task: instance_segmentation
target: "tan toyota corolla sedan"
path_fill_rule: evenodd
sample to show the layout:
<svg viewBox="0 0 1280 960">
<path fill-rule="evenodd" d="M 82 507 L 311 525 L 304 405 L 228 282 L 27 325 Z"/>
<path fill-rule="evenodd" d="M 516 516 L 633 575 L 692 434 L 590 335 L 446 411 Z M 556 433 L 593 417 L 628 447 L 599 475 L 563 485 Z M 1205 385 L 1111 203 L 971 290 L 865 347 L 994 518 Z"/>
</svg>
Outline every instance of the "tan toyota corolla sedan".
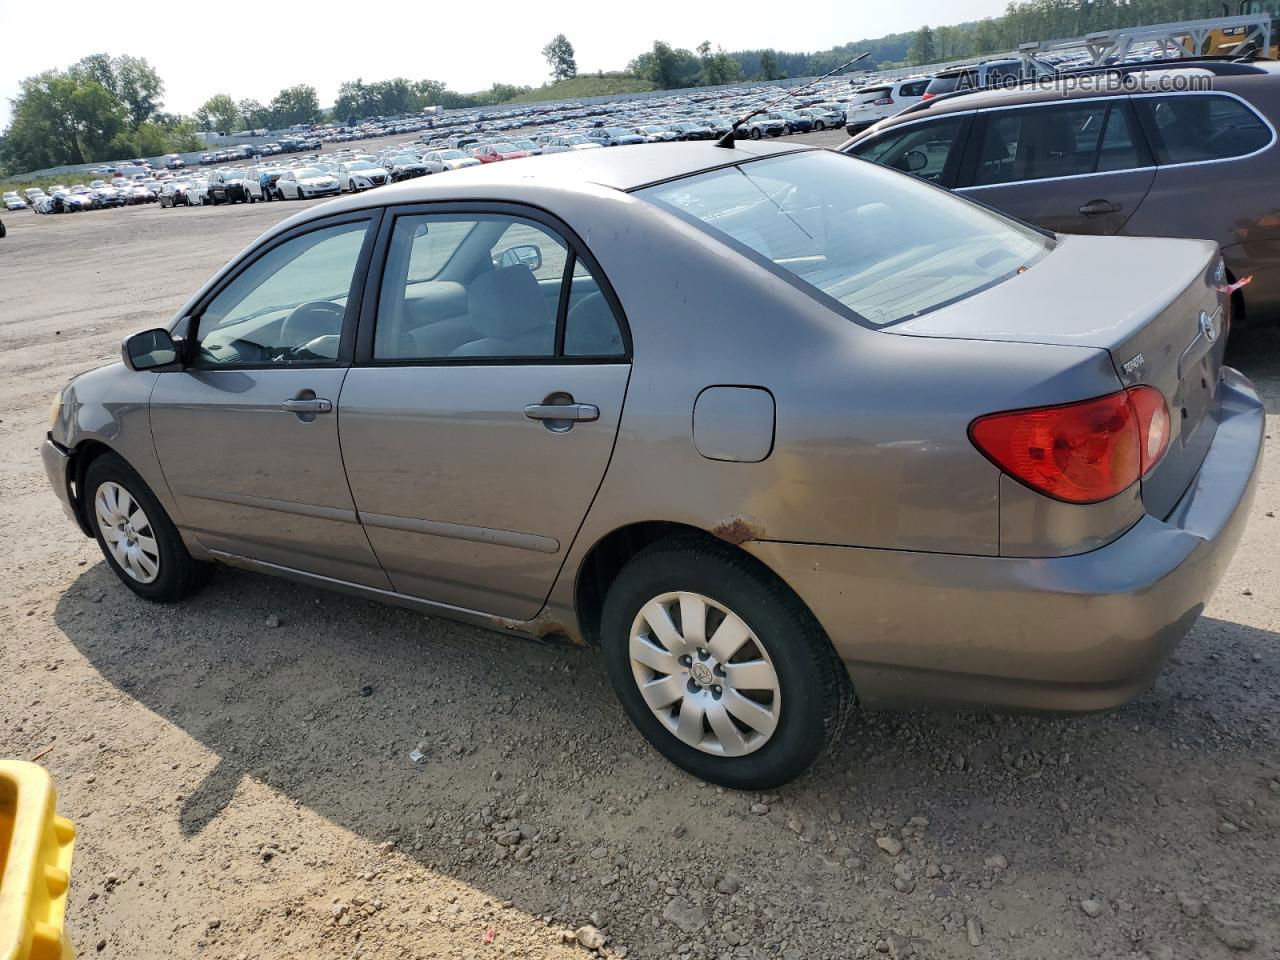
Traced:
<svg viewBox="0 0 1280 960">
<path fill-rule="evenodd" d="M 1265 415 L 1251 383 L 1222 362 L 1230 309 L 1217 246 L 1205 241 L 1061 236 L 1038 230 L 906 175 L 834 152 L 777 144 L 691 142 L 565 153 L 475 168 L 317 205 L 273 228 L 220 271 L 167 326 L 128 338 L 121 362 L 77 376 L 55 399 L 44 457 L 53 488 L 129 590 L 154 601 L 176 601 L 204 582 L 216 563 L 277 575 L 526 635 L 560 634 L 600 647 L 620 701 L 645 738 L 674 763 L 715 783 L 761 789 L 800 775 L 837 733 L 855 697 L 870 706 L 934 703 L 1070 710 L 1110 708 L 1143 690 L 1204 607 L 1234 550 L 1255 485 Z"/>
</svg>

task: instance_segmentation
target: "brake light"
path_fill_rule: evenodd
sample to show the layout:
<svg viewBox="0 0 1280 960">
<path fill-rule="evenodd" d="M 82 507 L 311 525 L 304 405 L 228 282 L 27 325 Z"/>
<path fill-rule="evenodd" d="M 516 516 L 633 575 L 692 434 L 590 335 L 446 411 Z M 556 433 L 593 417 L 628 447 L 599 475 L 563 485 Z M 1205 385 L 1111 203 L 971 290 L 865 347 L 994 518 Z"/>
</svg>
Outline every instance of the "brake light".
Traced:
<svg viewBox="0 0 1280 960">
<path fill-rule="evenodd" d="M 971 424 L 969 432 L 973 444 L 1007 474 L 1037 491 L 1064 502 L 1083 504 L 1101 502 L 1121 493 L 1153 469 L 1167 450 L 1170 430 L 1169 414 L 1163 396 L 1152 387 L 1140 386 L 1098 398 L 1064 405 L 1000 413 L 979 418 Z"/>
<path fill-rule="evenodd" d="M 938 95 L 925 91 L 922 95 L 922 101 L 927 101 L 933 99 Z"/>
<path fill-rule="evenodd" d="M 892 105 L 894 101 L 891 97 L 883 97 L 873 101 L 873 105 Z"/>
</svg>

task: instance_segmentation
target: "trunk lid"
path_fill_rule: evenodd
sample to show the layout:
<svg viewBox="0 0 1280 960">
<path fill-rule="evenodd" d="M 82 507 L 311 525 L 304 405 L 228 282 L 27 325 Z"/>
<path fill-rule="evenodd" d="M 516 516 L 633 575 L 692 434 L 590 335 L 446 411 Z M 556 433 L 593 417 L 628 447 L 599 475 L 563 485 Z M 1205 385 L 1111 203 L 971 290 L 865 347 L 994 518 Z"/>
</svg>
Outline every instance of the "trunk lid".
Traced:
<svg viewBox="0 0 1280 960">
<path fill-rule="evenodd" d="M 1123 386 L 1146 384 L 1160 390 L 1170 410 L 1171 434 L 1167 454 L 1142 483 L 1142 497 L 1147 512 L 1162 518 L 1168 515 L 1197 473 L 1217 427 L 1209 413 L 1215 396 L 1225 347 L 1228 301 L 1214 286 L 1219 249 L 1213 242 L 1150 238 L 1060 236 L 1055 250 L 1028 271 L 966 300 L 885 329 L 899 335 L 1073 345 L 1108 350 Z"/>
</svg>

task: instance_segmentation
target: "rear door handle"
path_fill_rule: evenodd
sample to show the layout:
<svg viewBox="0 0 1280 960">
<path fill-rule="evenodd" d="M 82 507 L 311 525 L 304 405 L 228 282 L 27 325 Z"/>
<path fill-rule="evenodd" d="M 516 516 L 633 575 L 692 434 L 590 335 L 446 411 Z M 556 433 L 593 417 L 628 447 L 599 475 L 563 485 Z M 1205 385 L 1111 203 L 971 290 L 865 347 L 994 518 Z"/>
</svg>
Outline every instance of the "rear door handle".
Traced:
<svg viewBox="0 0 1280 960">
<path fill-rule="evenodd" d="M 524 406 L 524 414 L 528 419 L 545 421 L 552 420 L 564 421 L 585 422 L 595 421 L 599 419 L 600 412 L 597 406 L 589 404 L 577 403 L 569 404 L 532 404 Z"/>
<path fill-rule="evenodd" d="M 1102 199 L 1097 199 L 1085 204 L 1079 208 L 1079 213 L 1087 217 L 1100 216 L 1120 212 L 1121 205 Z"/>
<path fill-rule="evenodd" d="M 297 414 L 308 413 L 312 414 L 332 412 L 332 403 L 329 399 L 315 398 L 310 399 L 290 399 L 283 401 L 281 405 L 284 410 Z"/>
</svg>

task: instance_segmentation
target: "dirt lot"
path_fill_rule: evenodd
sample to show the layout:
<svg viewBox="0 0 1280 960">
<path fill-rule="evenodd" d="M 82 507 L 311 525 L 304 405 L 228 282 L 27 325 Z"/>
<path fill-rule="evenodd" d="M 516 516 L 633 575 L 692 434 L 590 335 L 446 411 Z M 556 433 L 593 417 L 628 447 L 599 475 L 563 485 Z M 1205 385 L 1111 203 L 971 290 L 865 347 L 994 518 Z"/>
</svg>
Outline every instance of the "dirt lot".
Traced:
<svg viewBox="0 0 1280 960">
<path fill-rule="evenodd" d="M 148 207 L 60 217 L 13 216 L 0 247 L 0 525 L 6 531 L 0 556 L 0 755 L 43 758 L 60 786 L 62 811 L 80 825 L 67 924 L 82 958 L 584 957 L 572 931 L 591 924 L 608 940 L 604 956 L 718 958 L 1200 958 L 1280 955 L 1279 563 L 1280 455 L 1268 441 L 1268 469 L 1243 544 L 1217 596 L 1154 690 L 1115 714 L 1067 720 L 931 714 L 863 717 L 815 774 L 771 797 L 707 788 L 661 762 L 624 719 L 594 653 L 511 641 L 482 631 L 239 572 L 224 571 L 196 599 L 176 607 L 149 606 L 115 583 L 96 548 L 65 521 L 38 462 L 50 398 L 72 374 L 115 352 L 121 334 L 164 322 L 214 269 L 297 203 L 176 210 Z M 1234 359 L 1263 387 L 1273 419 L 1280 411 L 1280 336 L 1252 335 Z"/>
</svg>

